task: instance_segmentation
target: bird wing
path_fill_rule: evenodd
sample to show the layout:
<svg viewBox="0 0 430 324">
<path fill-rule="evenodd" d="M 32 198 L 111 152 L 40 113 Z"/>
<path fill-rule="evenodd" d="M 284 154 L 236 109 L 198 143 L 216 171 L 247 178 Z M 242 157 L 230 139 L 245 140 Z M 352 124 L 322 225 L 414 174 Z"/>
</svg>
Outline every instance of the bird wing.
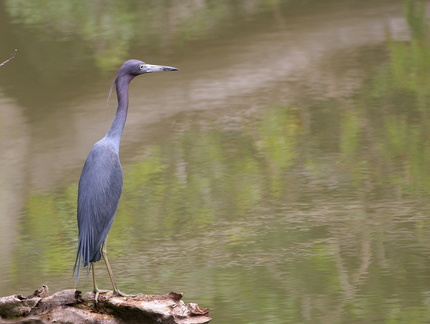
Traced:
<svg viewBox="0 0 430 324">
<path fill-rule="evenodd" d="M 121 166 L 118 155 L 112 146 L 102 140 L 96 143 L 90 152 L 84 165 L 79 184 L 78 197 L 78 209 L 79 245 L 78 251 L 85 266 L 90 262 L 94 262 L 100 260 L 100 248 L 107 236 L 112 224 L 122 191 L 123 182 Z"/>
</svg>

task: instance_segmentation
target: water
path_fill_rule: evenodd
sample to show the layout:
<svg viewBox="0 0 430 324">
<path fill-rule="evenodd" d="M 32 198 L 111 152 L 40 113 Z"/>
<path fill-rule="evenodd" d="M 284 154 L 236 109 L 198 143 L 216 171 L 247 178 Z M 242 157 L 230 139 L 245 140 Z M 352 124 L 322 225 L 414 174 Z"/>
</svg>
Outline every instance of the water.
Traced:
<svg viewBox="0 0 430 324">
<path fill-rule="evenodd" d="M 317 4 L 306 1 L 202 1 L 176 2 L 127 1 L 109 3 L 56 1 L 56 5 L 39 6 L 31 2 L 5 1 L 0 4 L 0 62 L 17 48 L 17 57 L 0 69 L 0 222 L 0 295 L 29 294 L 45 283 L 51 292 L 74 287 L 72 272 L 77 242 L 76 209 L 77 183 L 84 160 L 94 142 L 104 135 L 115 113 L 115 96 L 106 108 L 107 91 L 120 64 L 129 57 L 177 67 L 181 72 L 152 74 L 135 79 L 131 87 L 129 116 L 122 141 L 121 156 L 124 172 L 124 192 L 108 242 L 109 257 L 122 292 L 156 294 L 171 291 L 184 292 L 186 301 L 209 307 L 215 323 L 426 323 L 430 321 L 428 306 L 430 300 L 429 243 L 430 147 L 428 130 L 430 45 L 428 41 L 427 3 L 378 1 L 326 1 Z M 102 262 L 96 268 L 101 288 L 111 287 Z M 78 288 L 86 292 L 92 288 L 82 275 Z"/>
</svg>

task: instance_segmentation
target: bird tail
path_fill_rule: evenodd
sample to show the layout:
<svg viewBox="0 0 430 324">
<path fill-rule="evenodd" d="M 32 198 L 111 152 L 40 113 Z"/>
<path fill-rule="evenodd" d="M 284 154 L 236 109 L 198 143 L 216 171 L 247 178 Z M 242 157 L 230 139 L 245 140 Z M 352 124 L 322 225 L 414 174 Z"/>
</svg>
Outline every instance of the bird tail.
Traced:
<svg viewBox="0 0 430 324">
<path fill-rule="evenodd" d="M 83 257 L 83 251 L 81 251 L 81 243 L 79 243 L 79 244 L 76 257 L 75 262 L 73 269 L 73 275 L 74 275 L 76 271 L 76 277 L 75 282 L 74 289 L 76 289 L 79 279 L 81 270 L 81 267 L 87 267 L 86 276 L 87 281 L 88 279 L 88 278 L 90 267 L 88 264 L 88 263 L 89 262 L 85 263 L 85 259 Z"/>
</svg>

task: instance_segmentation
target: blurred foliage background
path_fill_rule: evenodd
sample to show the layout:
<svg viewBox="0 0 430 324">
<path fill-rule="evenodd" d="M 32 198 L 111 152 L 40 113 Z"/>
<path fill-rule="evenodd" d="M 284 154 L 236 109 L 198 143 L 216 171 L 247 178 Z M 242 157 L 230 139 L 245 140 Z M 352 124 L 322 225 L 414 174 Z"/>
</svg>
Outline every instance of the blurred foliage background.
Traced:
<svg viewBox="0 0 430 324">
<path fill-rule="evenodd" d="M 430 320 L 429 299 L 430 234 L 429 219 L 430 171 L 430 95 L 430 43 L 425 1 L 403 1 L 403 12 L 411 37 L 400 41 L 388 33 L 385 42 L 372 50 L 383 52 L 384 63 L 372 65 L 362 86 L 351 95 L 297 102 L 293 105 L 281 101 L 259 110 L 244 109 L 217 114 L 186 113 L 163 138 L 141 147 L 133 160 L 124 165 L 124 191 L 108 244 L 123 290 L 160 293 L 167 289 L 184 291 L 189 299 L 210 307 L 217 323 L 371 323 L 426 323 Z M 208 42 L 212 34 L 222 35 L 266 12 L 283 11 L 311 4 L 301 1 L 42 1 L 8 1 L 5 8 L 11 20 L 47 37 L 85 40 L 61 61 L 88 59 L 88 46 L 96 69 L 106 72 L 121 63 L 130 52 L 148 51 L 153 54 L 179 51 L 194 42 Z M 41 275 L 65 279 L 64 270 L 72 267 L 77 235 L 75 219 L 77 182 L 70 182 L 49 191 L 31 193 L 26 200 L 17 244 L 13 252 L 8 277 L 12 286 L 23 280 L 37 285 Z M 41 59 L 35 51 L 32 60 Z"/>
</svg>

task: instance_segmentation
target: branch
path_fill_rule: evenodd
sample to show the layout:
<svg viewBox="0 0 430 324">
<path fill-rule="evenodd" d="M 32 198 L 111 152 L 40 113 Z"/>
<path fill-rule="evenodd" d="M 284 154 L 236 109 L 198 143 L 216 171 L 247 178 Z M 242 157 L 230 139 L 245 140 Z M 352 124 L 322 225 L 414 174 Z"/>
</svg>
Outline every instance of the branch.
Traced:
<svg viewBox="0 0 430 324">
<path fill-rule="evenodd" d="M 15 49 L 13 53 L 12 53 L 10 58 L 1 63 L 0 62 L 0 67 L 4 65 L 10 61 L 14 58 L 15 58 L 16 52 L 17 54 L 17 49 Z"/>
</svg>

